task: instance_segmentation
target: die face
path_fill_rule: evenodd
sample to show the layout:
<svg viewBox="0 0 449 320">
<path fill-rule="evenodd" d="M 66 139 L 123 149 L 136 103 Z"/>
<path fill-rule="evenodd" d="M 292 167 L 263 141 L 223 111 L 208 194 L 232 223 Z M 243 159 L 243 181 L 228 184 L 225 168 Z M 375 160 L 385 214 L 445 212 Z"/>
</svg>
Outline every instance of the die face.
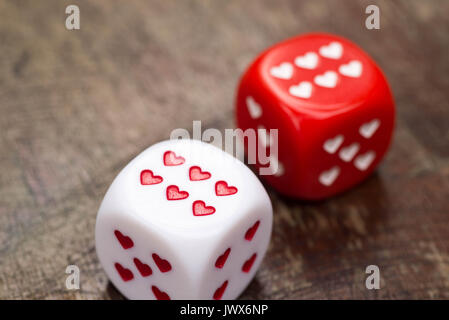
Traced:
<svg viewBox="0 0 449 320">
<path fill-rule="evenodd" d="M 235 299 L 246 287 L 254 276 L 263 258 L 268 247 L 272 226 L 272 216 L 270 212 L 263 203 L 259 203 L 258 207 L 254 207 L 250 212 L 231 228 L 226 233 L 221 240 L 209 254 L 200 290 L 202 295 L 201 299 L 209 299 L 222 300 Z M 226 282 L 226 288 L 222 287 Z"/>
<path fill-rule="evenodd" d="M 268 86 L 268 90 L 288 106 L 303 113 L 347 108 L 365 102 L 378 82 L 384 81 L 375 64 L 362 50 L 346 39 L 326 34 L 310 34 L 288 40 L 269 49 L 263 56 L 256 68 L 257 70 L 256 76 Z M 287 78 L 281 78 L 272 71 L 282 64 L 290 64 L 292 68 L 291 76 Z"/>
<path fill-rule="evenodd" d="M 303 119 L 295 114 L 291 109 L 284 105 L 278 100 L 267 90 L 260 90 L 259 82 L 250 81 L 247 77 L 244 77 L 238 90 L 236 114 L 237 126 L 243 130 L 264 128 L 267 130 L 274 129 L 278 129 L 278 155 L 277 159 L 273 158 L 272 161 L 278 161 L 278 171 L 268 175 L 260 176 L 276 189 L 285 194 L 296 196 L 295 191 L 298 187 L 298 183 L 302 183 L 299 170 L 304 167 L 304 161 L 303 154 L 299 148 L 301 137 L 301 128 Z M 258 153 L 260 148 L 267 156 L 271 154 L 272 146 L 263 139 L 258 139 L 257 144 Z M 250 111 L 250 107 L 251 103 L 255 103 L 260 111 L 258 117 L 254 117 Z M 258 162 L 254 165 L 258 170 L 267 165 L 262 165 L 257 158 Z M 244 140 L 245 151 L 248 151 L 248 141 Z"/>
<path fill-rule="evenodd" d="M 384 100 L 384 104 L 377 104 L 378 100 L 368 103 L 362 108 L 342 113 L 332 117 L 324 130 L 320 129 L 319 120 L 310 120 L 303 123 L 304 131 L 308 132 L 312 138 L 308 142 L 301 145 L 303 152 L 308 155 L 304 159 L 304 164 L 299 175 L 307 184 L 302 193 L 304 198 L 313 199 L 319 199 L 339 193 L 359 183 L 372 173 L 386 153 L 390 144 L 394 123 L 394 110 L 391 103 Z"/>
<path fill-rule="evenodd" d="M 108 277 L 117 289 L 130 299 L 157 299 L 151 287 L 156 286 L 158 291 L 163 292 L 170 299 L 176 299 L 189 293 L 189 289 L 193 288 L 193 280 L 187 269 L 183 260 L 177 253 L 175 248 L 159 234 L 129 215 L 129 211 L 113 202 L 108 203 L 104 202 L 97 219 L 96 228 L 96 245 L 97 255 Z M 183 287 L 179 288 L 179 283 L 184 283 Z"/>
<path fill-rule="evenodd" d="M 97 253 L 110 279 L 125 296 L 134 299 L 188 299 L 213 299 L 213 293 L 204 290 L 213 290 L 202 285 L 204 279 L 216 274 L 209 261 L 224 241 L 233 250 L 225 264 L 230 265 L 246 252 L 238 253 L 245 247 L 227 236 L 236 228 L 247 223 L 254 214 L 265 221 L 261 243 L 268 245 L 271 230 L 272 208 L 266 191 L 256 177 L 243 163 L 213 146 L 194 140 L 173 140 L 157 144 L 144 151 L 124 168 L 111 185 L 100 208 L 97 219 L 96 234 Z M 244 288 L 241 283 L 228 282 L 220 297 L 236 298 Z M 266 249 L 260 248 L 260 259 Z M 253 275 L 245 278 L 249 282 Z"/>
<path fill-rule="evenodd" d="M 274 46 L 257 58 L 242 78 L 238 91 L 236 102 L 237 108 L 236 114 L 238 126 L 243 129 L 262 127 L 279 130 L 279 162 L 283 168 L 282 174 L 262 176 L 266 181 L 283 194 L 306 199 L 321 199 L 346 190 L 366 178 L 379 163 L 389 146 L 394 126 L 395 113 L 393 99 L 385 78 L 374 62 L 359 48 L 345 39 L 325 34 L 311 34 L 291 39 Z M 259 143 L 259 147 L 271 148 L 264 145 Z M 259 162 L 256 167 L 262 166 Z M 292 67 L 286 67 L 289 63 Z"/>
<path fill-rule="evenodd" d="M 214 234 L 219 230 L 224 230 L 242 215 L 248 209 L 248 205 L 257 202 L 258 196 L 251 189 L 254 184 L 260 185 L 259 181 L 243 163 L 217 148 L 207 144 L 191 140 L 170 141 L 157 144 L 145 151 L 126 167 L 127 174 L 123 178 L 123 196 L 129 204 L 132 211 L 139 215 L 140 220 L 160 228 L 165 228 L 178 234 L 200 234 L 204 237 Z M 139 180 L 143 170 L 150 170 L 163 178 L 163 182 L 153 185 L 142 185 Z M 164 155 L 170 152 L 181 161 L 176 165 L 165 165 L 164 160 Z"/>
</svg>

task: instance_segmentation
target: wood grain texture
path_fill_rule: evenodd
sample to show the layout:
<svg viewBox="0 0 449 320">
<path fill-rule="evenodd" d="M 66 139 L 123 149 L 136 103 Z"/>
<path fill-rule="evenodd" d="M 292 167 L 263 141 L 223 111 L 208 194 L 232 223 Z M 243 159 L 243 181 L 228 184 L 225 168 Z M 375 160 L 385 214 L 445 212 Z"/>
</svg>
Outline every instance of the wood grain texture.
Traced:
<svg viewBox="0 0 449 320">
<path fill-rule="evenodd" d="M 132 1 L 104 0 L 50 1 L 0 0 L 0 299 L 108 299 L 123 298 L 109 283 L 97 259 L 94 244 L 95 217 L 101 200 L 110 183 L 124 165 L 147 146 L 167 138 L 173 128 L 192 128 L 192 120 L 203 120 L 203 128 L 234 128 L 233 109 L 234 92 L 240 75 L 258 53 L 274 43 L 298 34 L 317 30 L 336 33 L 355 41 L 377 61 L 389 79 L 396 99 L 398 116 L 394 144 L 378 171 L 364 183 L 343 195 L 318 203 L 306 203 L 283 198 L 269 188 L 275 211 L 274 231 L 270 248 L 259 272 L 241 298 L 250 299 L 348 299 L 449 298 L 449 37 L 449 1 L 270 1 Z M 371 31 L 364 27 L 365 7 L 373 2 L 381 8 L 381 30 Z M 65 30 L 65 6 L 77 3 L 81 11 L 81 31 Z M 365 287 L 365 267 L 371 264 L 379 265 L 381 272 L 381 290 L 368 291 Z M 81 270 L 81 290 L 70 291 L 65 288 L 65 267 L 75 263 Z"/>
</svg>

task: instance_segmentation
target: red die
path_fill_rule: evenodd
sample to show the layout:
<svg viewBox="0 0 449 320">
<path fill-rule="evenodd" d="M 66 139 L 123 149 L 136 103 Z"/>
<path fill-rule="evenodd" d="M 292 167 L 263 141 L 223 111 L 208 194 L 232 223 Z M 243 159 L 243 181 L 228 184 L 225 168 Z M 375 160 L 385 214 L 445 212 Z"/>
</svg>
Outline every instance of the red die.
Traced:
<svg viewBox="0 0 449 320">
<path fill-rule="evenodd" d="M 360 182 L 371 173 L 383 157 L 390 143 L 394 126 L 395 114 L 393 98 L 386 80 L 380 69 L 370 57 L 351 42 L 343 38 L 327 34 L 308 34 L 287 40 L 272 47 L 259 56 L 245 73 L 238 88 L 237 99 L 237 124 L 242 129 L 278 129 L 278 158 L 279 168 L 275 174 L 262 176 L 275 188 L 285 195 L 307 199 L 321 199 L 345 190 Z M 258 147 L 270 148 L 266 138 L 259 140 Z M 257 167 L 263 166 L 258 160 Z"/>
</svg>

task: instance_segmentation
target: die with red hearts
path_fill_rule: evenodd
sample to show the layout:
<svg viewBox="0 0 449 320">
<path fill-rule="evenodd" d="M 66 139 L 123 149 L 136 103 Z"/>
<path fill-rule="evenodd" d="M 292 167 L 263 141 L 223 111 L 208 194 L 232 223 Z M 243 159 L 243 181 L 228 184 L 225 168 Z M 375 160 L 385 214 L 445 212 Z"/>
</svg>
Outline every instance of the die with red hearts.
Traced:
<svg viewBox="0 0 449 320">
<path fill-rule="evenodd" d="M 238 88 L 236 100 L 236 115 L 238 127 L 243 130 L 252 129 L 278 129 L 278 157 L 271 160 L 278 162 L 278 171 L 261 177 L 280 192 L 291 197 L 315 200 L 325 198 L 346 190 L 366 179 L 380 162 L 389 147 L 394 127 L 395 113 L 393 98 L 387 81 L 381 70 L 365 52 L 345 38 L 323 33 L 315 33 L 295 37 L 273 46 L 257 57 L 242 77 Z M 259 137 L 258 148 L 269 150 L 273 142 L 265 143 L 265 137 Z M 259 168 L 265 166 L 259 162 L 254 165 Z M 247 151 L 249 142 L 244 142 Z"/>
<path fill-rule="evenodd" d="M 254 276 L 266 252 L 271 235 L 272 221 L 272 209 L 269 197 L 257 177 L 240 161 L 212 145 L 193 140 L 171 140 L 156 144 L 141 153 L 122 170 L 108 189 L 98 212 L 95 232 L 97 255 L 111 282 L 129 299 L 236 299 Z"/>
</svg>

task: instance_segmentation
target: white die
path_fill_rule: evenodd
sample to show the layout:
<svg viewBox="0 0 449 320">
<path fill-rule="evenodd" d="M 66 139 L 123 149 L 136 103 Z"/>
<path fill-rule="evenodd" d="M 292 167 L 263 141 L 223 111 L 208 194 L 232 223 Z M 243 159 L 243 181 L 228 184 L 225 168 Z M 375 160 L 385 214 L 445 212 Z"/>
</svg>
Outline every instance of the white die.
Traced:
<svg viewBox="0 0 449 320">
<path fill-rule="evenodd" d="M 96 223 L 96 248 L 99 259 L 113 285 L 129 299 L 235 299 L 241 294 L 255 274 L 266 252 L 271 235 L 272 223 L 272 207 L 268 195 L 259 180 L 243 163 L 214 146 L 195 140 L 170 140 L 153 145 L 135 158 L 117 176 L 107 192 L 99 210 Z"/>
</svg>

